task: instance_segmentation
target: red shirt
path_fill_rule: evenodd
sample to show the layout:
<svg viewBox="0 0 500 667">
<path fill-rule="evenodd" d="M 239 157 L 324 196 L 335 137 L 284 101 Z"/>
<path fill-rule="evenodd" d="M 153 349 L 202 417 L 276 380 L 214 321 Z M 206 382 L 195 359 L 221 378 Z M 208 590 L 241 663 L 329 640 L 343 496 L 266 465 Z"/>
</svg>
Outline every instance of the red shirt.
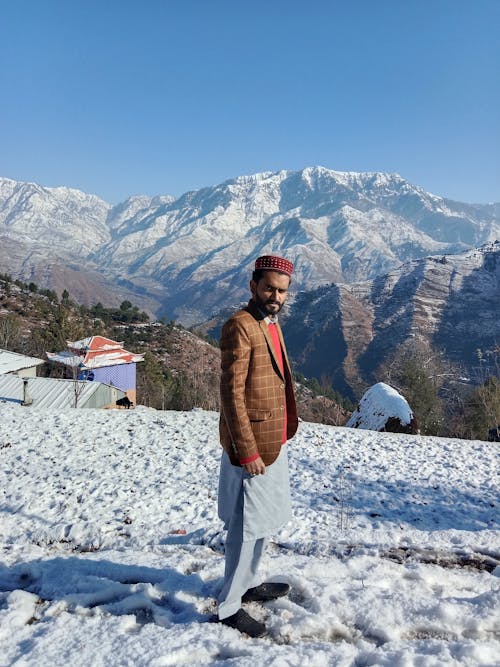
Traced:
<svg viewBox="0 0 500 667">
<path fill-rule="evenodd" d="M 268 326 L 271 337 L 275 351 L 276 356 L 278 361 L 279 367 L 283 377 L 285 376 L 283 358 L 281 346 L 278 333 L 277 328 L 275 323 L 269 322 Z M 285 400 L 284 421 L 284 428 L 282 445 L 286 442 L 287 438 L 287 421 L 286 404 Z"/>
</svg>

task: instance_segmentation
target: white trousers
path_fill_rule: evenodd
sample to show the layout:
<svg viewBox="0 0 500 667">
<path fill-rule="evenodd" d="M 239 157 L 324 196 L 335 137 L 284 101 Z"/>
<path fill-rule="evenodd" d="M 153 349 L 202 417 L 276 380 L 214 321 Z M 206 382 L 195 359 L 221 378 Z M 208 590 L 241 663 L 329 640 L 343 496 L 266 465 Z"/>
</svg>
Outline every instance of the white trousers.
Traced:
<svg viewBox="0 0 500 667">
<path fill-rule="evenodd" d="M 225 551 L 225 573 L 223 586 L 218 598 L 218 612 L 220 620 L 232 615 L 240 609 L 242 595 L 250 588 L 257 586 L 261 583 L 257 573 L 270 535 L 290 518 L 290 495 L 288 473 L 287 451 L 284 445 L 276 462 L 266 468 L 266 474 L 252 477 L 242 468 L 232 466 L 226 453 L 222 455 L 219 489 L 219 515 L 227 532 Z"/>
<path fill-rule="evenodd" d="M 218 599 L 218 617 L 222 619 L 232 615 L 240 609 L 242 601 L 242 596 L 247 590 L 260 584 L 257 573 L 267 542 L 267 538 L 261 538 L 244 542 L 240 540 L 226 540 L 225 567 L 225 573 L 224 584 Z"/>
</svg>

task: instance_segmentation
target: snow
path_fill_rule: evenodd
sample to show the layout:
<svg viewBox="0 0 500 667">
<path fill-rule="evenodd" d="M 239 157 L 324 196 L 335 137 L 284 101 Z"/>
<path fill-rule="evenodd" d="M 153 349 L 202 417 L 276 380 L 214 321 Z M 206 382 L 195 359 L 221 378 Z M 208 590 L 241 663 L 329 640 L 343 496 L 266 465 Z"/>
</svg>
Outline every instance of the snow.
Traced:
<svg viewBox="0 0 500 667">
<path fill-rule="evenodd" d="M 367 390 L 361 399 L 358 408 L 353 412 L 346 426 L 377 431 L 384 429 L 389 418 L 392 417 L 397 418 L 403 426 L 410 424 L 414 416 L 408 403 L 405 398 L 392 387 L 382 382 L 378 382 Z"/>
<path fill-rule="evenodd" d="M 0 349 L 0 375 L 30 369 L 36 366 L 44 363 L 44 360 L 22 354 L 12 352 L 8 350 Z"/>
<path fill-rule="evenodd" d="M 101 336 L 91 336 L 78 341 L 66 341 L 69 349 L 56 353 L 46 353 L 51 362 L 58 362 L 70 366 L 89 369 L 144 361 L 144 354 L 139 354 L 131 353 L 123 349 L 123 342 L 119 342 L 108 339 Z M 80 350 L 85 353 L 84 356 L 74 355 L 75 350 Z"/>
<path fill-rule="evenodd" d="M 89 279 L 88 271 L 104 272 L 107 284 L 135 285 L 137 297 L 143 302 L 162 294 L 162 312 L 167 312 L 187 326 L 205 321 L 226 304 L 226 291 L 214 289 L 221 279 L 237 288 L 235 303 L 246 297 L 247 285 L 240 277 L 258 255 L 274 252 L 295 260 L 294 289 L 310 289 L 334 282 L 351 282 L 375 278 L 409 260 L 432 254 L 455 253 L 499 237 L 500 227 L 497 211 L 492 207 L 465 205 L 442 200 L 394 174 L 333 171 L 324 167 L 309 167 L 299 171 L 282 170 L 238 177 L 216 185 L 187 193 L 174 200 L 167 195 L 153 198 L 135 196 L 113 207 L 96 197 L 67 188 L 47 188 L 0 178 L 0 231 L 8 244 L 3 259 L 6 269 L 22 279 L 46 275 L 47 267 L 68 266 L 71 274 L 65 276 L 65 286 L 76 299 L 83 288 L 80 281 Z M 79 266 L 81 276 L 72 275 Z"/>
<path fill-rule="evenodd" d="M 216 414 L 204 411 L 164 412 L 141 408 L 125 411 L 77 411 L 41 410 L 0 403 L 0 626 L 0 665 L 74 666 L 255 665 L 299 666 L 352 665 L 498 665 L 500 634 L 498 475 L 500 444 L 381 433 L 303 423 L 289 447 L 294 517 L 271 541 L 262 570 L 263 579 L 287 581 L 293 586 L 289 597 L 262 605 L 251 603 L 247 610 L 267 623 L 268 637 L 252 640 L 212 620 L 223 573 L 223 535 L 216 511 L 219 446 Z"/>
<path fill-rule="evenodd" d="M 79 355 L 76 355 L 69 351 L 65 350 L 57 353 L 46 352 L 49 361 L 56 363 L 62 363 L 68 366 L 76 368 L 80 366 L 82 359 Z"/>
</svg>

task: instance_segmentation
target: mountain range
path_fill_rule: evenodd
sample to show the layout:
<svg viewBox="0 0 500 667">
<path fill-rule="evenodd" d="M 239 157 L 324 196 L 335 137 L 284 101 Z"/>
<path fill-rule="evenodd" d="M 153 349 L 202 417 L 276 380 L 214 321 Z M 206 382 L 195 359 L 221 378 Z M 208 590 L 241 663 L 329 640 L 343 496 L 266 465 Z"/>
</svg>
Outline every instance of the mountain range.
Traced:
<svg viewBox="0 0 500 667">
<path fill-rule="evenodd" d="M 134 196 L 114 206 L 95 196 L 64 187 L 52 188 L 0 178 L 0 259 L 4 272 L 55 290 L 67 289 L 79 302 L 115 304 L 127 297 L 156 316 L 162 315 L 189 325 L 203 321 L 220 309 L 247 298 L 248 278 L 255 256 L 269 252 L 287 255 L 295 264 L 294 291 L 308 290 L 332 283 L 351 283 L 375 278 L 410 260 L 438 254 L 455 254 L 500 238 L 500 204 L 476 205 L 454 202 L 428 193 L 396 174 L 340 172 L 318 167 L 294 171 L 269 172 L 240 177 L 175 198 L 168 195 L 154 197 Z"/>
<path fill-rule="evenodd" d="M 500 204 L 465 204 L 431 194 L 396 174 L 340 172 L 314 166 L 300 171 L 268 172 L 237 178 L 179 196 L 134 196 L 114 206 L 95 196 L 65 187 L 52 188 L 0 178 L 0 260 L 3 273 L 61 292 L 65 288 L 75 300 L 88 304 L 99 302 L 113 306 L 127 298 L 154 316 L 176 320 L 185 325 L 206 323 L 204 330 L 216 333 L 222 317 L 248 298 L 248 282 L 255 257 L 269 252 L 288 256 L 295 264 L 286 328 L 291 353 L 304 375 L 333 377 L 335 387 L 353 388 L 357 377 L 369 378 L 381 360 L 408 338 L 417 334 L 440 346 L 453 358 L 472 365 L 476 348 L 491 347 L 500 340 L 500 289 L 499 274 Z"/>
</svg>

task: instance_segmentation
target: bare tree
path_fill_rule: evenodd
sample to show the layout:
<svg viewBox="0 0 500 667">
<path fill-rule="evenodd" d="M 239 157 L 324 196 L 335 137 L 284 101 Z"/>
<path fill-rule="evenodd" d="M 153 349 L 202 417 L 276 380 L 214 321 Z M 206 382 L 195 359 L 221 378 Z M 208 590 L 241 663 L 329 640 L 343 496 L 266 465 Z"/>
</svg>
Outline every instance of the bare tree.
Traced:
<svg viewBox="0 0 500 667">
<path fill-rule="evenodd" d="M 79 366 L 74 365 L 70 367 L 72 372 L 73 387 L 74 401 L 74 408 L 78 407 L 79 400 L 86 386 L 87 379 L 80 377 L 81 369 Z"/>
<path fill-rule="evenodd" d="M 477 350 L 478 365 L 475 371 L 475 381 L 477 385 L 471 392 L 464 404 L 464 415 L 467 426 L 468 437 L 486 439 L 490 428 L 497 428 L 500 424 L 500 347 L 496 344 L 493 349 L 485 352 L 481 350 Z"/>
<path fill-rule="evenodd" d="M 21 325 L 19 316 L 13 313 L 8 313 L 5 315 L 0 315 L 0 347 L 6 349 L 11 349 L 17 345 L 18 345 L 21 333 Z"/>
</svg>

